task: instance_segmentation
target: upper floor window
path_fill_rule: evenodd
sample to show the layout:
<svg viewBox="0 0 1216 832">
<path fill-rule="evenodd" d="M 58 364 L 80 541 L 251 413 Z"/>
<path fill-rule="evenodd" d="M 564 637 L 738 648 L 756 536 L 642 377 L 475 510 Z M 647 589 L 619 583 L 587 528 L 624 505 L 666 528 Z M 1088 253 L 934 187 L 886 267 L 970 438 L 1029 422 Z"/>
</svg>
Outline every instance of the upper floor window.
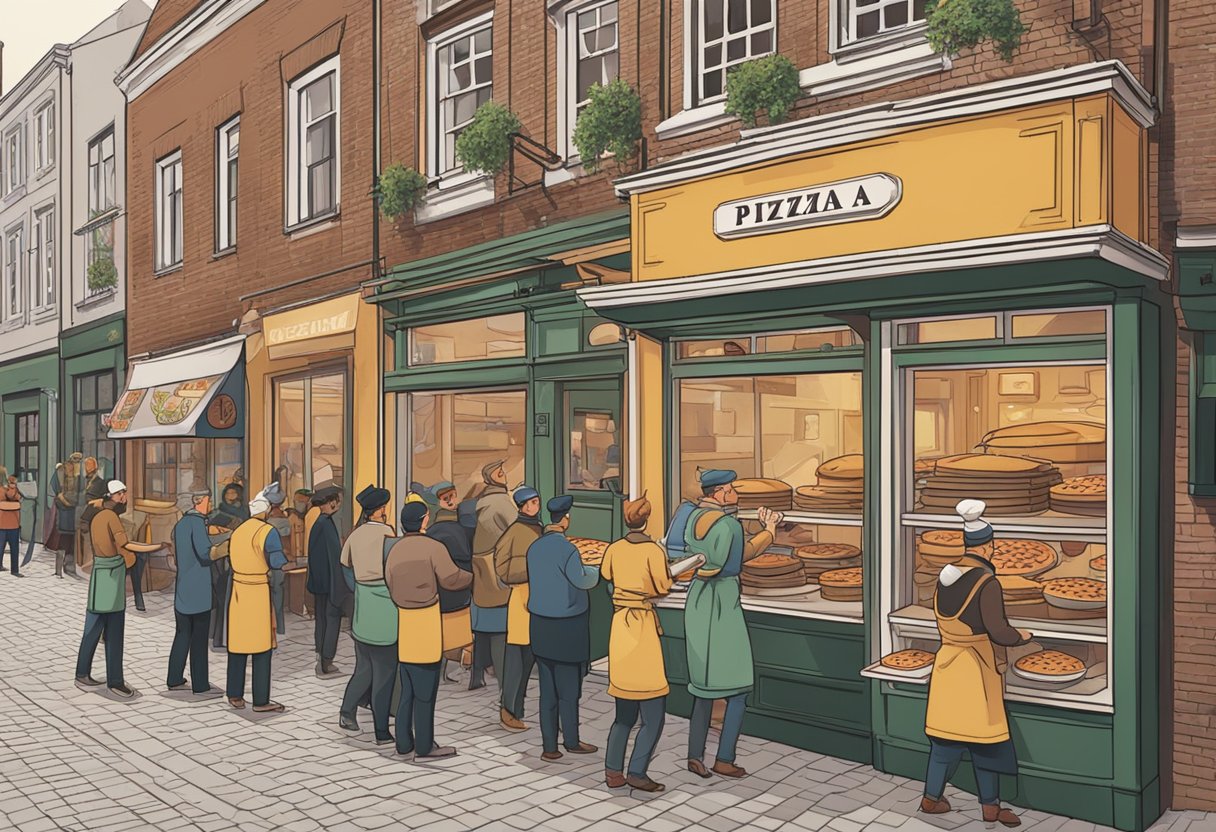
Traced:
<svg viewBox="0 0 1216 832">
<path fill-rule="evenodd" d="M 606 85 L 619 76 L 618 2 L 612 0 L 579 8 L 568 13 L 565 22 L 566 53 L 569 66 L 561 79 L 565 86 L 564 100 L 566 127 L 567 156 L 574 154 L 571 138 L 578 115 L 589 102 L 589 91 L 593 85 Z"/>
<path fill-rule="evenodd" d="M 35 116 L 34 133 L 35 155 L 35 168 L 40 171 L 50 168 L 55 163 L 55 116 L 54 101 L 47 103 L 38 110 Z"/>
<path fill-rule="evenodd" d="M 110 126 L 89 143 L 88 156 L 89 218 L 94 218 L 114 207 L 116 198 L 114 129 Z"/>
<path fill-rule="evenodd" d="M 54 224 L 55 214 L 53 208 L 47 208 L 35 214 L 33 229 L 32 251 L 34 270 L 32 281 L 32 305 L 35 309 L 49 307 L 55 302 L 56 293 L 55 260 L 55 231 Z"/>
<path fill-rule="evenodd" d="M 696 0 L 697 12 L 693 23 L 695 49 L 694 96 L 696 103 L 701 104 L 722 98 L 725 94 L 727 71 L 735 65 L 773 53 L 776 47 L 776 0 Z M 842 0 L 842 2 L 861 2 L 861 0 Z"/>
<path fill-rule="evenodd" d="M 456 140 L 471 121 L 478 108 L 492 98 L 493 87 L 492 58 L 492 29 L 490 14 L 457 31 L 447 33 L 431 44 L 433 70 L 429 75 L 429 87 L 435 126 L 431 134 L 430 172 L 435 176 L 460 168 L 455 153 Z"/>
<path fill-rule="evenodd" d="M 925 21 L 926 0 L 838 0 L 838 44 L 843 46 L 894 32 Z"/>
<path fill-rule="evenodd" d="M 339 210 L 339 149 L 340 143 L 339 106 L 339 58 L 335 56 L 290 82 L 288 94 L 288 141 L 287 223 L 289 227 L 333 214 Z"/>
<path fill-rule="evenodd" d="M 183 258 L 183 201 L 182 160 L 181 151 L 177 150 L 155 163 L 157 184 L 155 214 L 156 218 L 156 267 L 158 271 L 181 265 Z"/>
<path fill-rule="evenodd" d="M 21 126 L 16 127 L 5 135 L 3 141 L 3 189 L 6 196 L 14 191 L 22 185 L 24 181 L 22 137 L 23 132 Z"/>
<path fill-rule="evenodd" d="M 22 312 L 21 284 L 23 271 L 22 264 L 24 251 L 22 228 L 15 228 L 8 232 L 5 239 L 4 258 L 3 312 L 5 321 L 19 317 Z"/>
<path fill-rule="evenodd" d="M 216 224 L 216 251 L 223 251 L 235 246 L 237 242 L 237 215 L 238 165 L 240 120 L 238 115 L 217 129 L 217 143 Z"/>
</svg>

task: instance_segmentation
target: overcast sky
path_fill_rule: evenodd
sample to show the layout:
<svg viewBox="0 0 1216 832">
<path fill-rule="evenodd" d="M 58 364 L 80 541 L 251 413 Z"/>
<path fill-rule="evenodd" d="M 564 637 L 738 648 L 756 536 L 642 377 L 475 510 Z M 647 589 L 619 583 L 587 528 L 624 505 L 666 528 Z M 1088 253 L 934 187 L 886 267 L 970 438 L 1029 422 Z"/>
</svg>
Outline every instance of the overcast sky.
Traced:
<svg viewBox="0 0 1216 832">
<path fill-rule="evenodd" d="M 3 57 L 3 88 L 6 93 L 56 43 L 70 43 L 94 27 L 122 5 L 122 0 L 0 0 L 0 42 L 4 42 Z M 143 0 L 150 7 L 155 6 L 155 0 Z"/>
</svg>

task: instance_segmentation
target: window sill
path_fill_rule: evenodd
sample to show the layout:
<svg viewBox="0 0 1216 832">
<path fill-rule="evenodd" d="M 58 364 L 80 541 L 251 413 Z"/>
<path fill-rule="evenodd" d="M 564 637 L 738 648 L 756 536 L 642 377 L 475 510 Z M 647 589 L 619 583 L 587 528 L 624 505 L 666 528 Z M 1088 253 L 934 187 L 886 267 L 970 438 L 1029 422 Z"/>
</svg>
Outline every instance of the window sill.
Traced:
<svg viewBox="0 0 1216 832">
<path fill-rule="evenodd" d="M 55 164 L 52 163 L 47 166 L 36 171 L 33 178 L 38 182 L 55 171 Z"/>
<path fill-rule="evenodd" d="M 234 245 L 214 252 L 211 257 L 212 261 L 216 261 L 227 257 L 237 253 L 237 246 Z"/>
<path fill-rule="evenodd" d="M 947 70 L 951 65 L 948 57 L 934 52 L 931 46 L 918 35 L 910 44 L 906 40 L 888 41 L 863 50 L 859 48 L 838 54 L 833 61 L 800 71 L 800 83 L 807 95 L 821 101 L 829 100 Z"/>
<path fill-rule="evenodd" d="M 422 225 L 479 208 L 493 203 L 495 198 L 495 187 L 493 178 L 486 176 L 469 177 L 463 175 L 459 178 L 451 181 L 446 185 L 441 181 L 438 189 L 428 192 L 423 203 L 414 211 L 414 225 Z"/>
<path fill-rule="evenodd" d="M 19 316 L 10 319 L 4 322 L 0 332 L 10 332 L 21 328 L 26 324 L 24 316 Z"/>
<path fill-rule="evenodd" d="M 114 221 L 124 213 L 121 207 L 116 205 L 108 208 L 102 213 L 90 219 L 83 225 L 72 233 L 75 236 L 83 236 Z"/>
<path fill-rule="evenodd" d="M 182 271 L 184 264 L 180 262 L 179 263 L 159 269 L 154 270 L 153 274 L 155 278 L 163 277 Z"/>
<path fill-rule="evenodd" d="M 3 204 L 7 205 L 14 203 L 22 198 L 26 195 L 26 186 L 24 182 L 3 196 Z"/>
<path fill-rule="evenodd" d="M 58 311 L 56 306 L 52 305 L 51 306 L 43 307 L 32 311 L 31 316 L 31 321 L 32 325 L 39 325 L 53 320 L 57 317 Z"/>
<path fill-rule="evenodd" d="M 114 298 L 116 294 L 116 289 L 112 287 L 97 292 L 90 295 L 75 304 L 76 310 L 84 310 L 103 305 Z"/>
<path fill-rule="evenodd" d="M 716 102 L 684 110 L 661 122 L 656 127 L 656 135 L 662 140 L 674 138 L 717 127 L 732 122 L 733 118 L 725 114 L 725 102 L 721 100 Z"/>
<path fill-rule="evenodd" d="M 337 225 L 340 218 L 340 208 L 331 212 L 285 227 L 284 234 L 293 240 L 302 239 Z"/>
</svg>

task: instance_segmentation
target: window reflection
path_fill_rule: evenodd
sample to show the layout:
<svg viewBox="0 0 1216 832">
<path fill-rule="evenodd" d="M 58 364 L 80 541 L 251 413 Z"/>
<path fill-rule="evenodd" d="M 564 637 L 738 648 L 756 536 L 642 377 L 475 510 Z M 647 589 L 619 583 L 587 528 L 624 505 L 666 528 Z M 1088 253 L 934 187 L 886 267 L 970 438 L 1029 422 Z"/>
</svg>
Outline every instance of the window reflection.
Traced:
<svg viewBox="0 0 1216 832">
<path fill-rule="evenodd" d="M 452 481 L 462 498 L 478 490 L 482 482 L 481 469 L 487 464 L 503 459 L 508 485 L 513 488 L 524 480 L 526 440 L 526 395 L 524 391 L 505 391 L 409 394 L 411 427 L 409 455 L 410 480 L 428 487 L 444 480 Z"/>
</svg>

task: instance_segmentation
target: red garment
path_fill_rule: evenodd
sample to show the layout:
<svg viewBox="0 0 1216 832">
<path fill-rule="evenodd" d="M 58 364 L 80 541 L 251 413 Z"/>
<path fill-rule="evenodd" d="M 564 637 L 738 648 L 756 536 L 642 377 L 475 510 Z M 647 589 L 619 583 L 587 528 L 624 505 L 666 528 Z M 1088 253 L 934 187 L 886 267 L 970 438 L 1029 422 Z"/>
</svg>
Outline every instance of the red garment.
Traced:
<svg viewBox="0 0 1216 832">
<path fill-rule="evenodd" d="M 20 529 L 20 509 L 15 510 L 0 510 L 0 530 Z M 20 493 L 16 487 L 11 485 L 5 487 L 2 493 L 3 497 L 3 501 L 20 502 Z"/>
</svg>

